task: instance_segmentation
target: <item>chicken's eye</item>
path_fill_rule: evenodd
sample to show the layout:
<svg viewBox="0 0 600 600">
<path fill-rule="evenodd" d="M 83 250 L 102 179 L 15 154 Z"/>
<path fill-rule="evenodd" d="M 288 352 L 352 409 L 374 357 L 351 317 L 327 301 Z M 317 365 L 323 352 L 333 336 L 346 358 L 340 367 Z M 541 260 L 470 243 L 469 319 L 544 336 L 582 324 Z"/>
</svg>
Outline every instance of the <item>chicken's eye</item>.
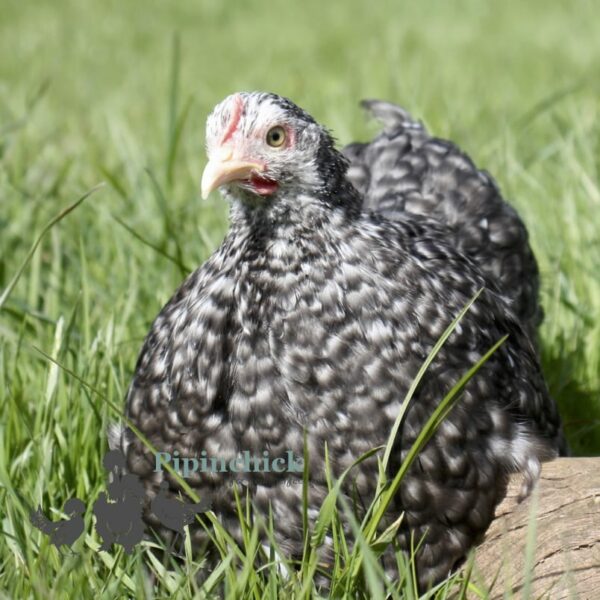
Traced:
<svg viewBox="0 0 600 600">
<path fill-rule="evenodd" d="M 285 140 L 286 136 L 284 128 L 280 126 L 276 126 L 271 128 L 268 132 L 266 137 L 266 141 L 269 146 L 277 148 L 282 146 Z"/>
</svg>

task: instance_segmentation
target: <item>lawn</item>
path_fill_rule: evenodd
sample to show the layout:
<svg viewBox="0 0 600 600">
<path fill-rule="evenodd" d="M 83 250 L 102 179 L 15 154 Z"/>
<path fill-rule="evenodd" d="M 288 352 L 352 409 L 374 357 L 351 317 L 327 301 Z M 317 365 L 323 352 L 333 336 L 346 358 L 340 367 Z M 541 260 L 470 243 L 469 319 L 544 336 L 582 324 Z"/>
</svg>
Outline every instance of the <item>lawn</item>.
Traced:
<svg viewBox="0 0 600 600">
<path fill-rule="evenodd" d="M 204 121 L 212 106 L 235 90 L 268 90 L 290 97 L 333 131 L 340 144 L 372 136 L 378 128 L 364 119 L 357 102 L 367 96 L 400 102 L 439 136 L 452 138 L 493 175 L 527 224 L 542 274 L 545 320 L 541 330 L 543 363 L 552 393 L 558 400 L 574 454 L 600 454 L 600 25 L 597 4 L 590 0 L 480 2 L 475 0 L 404 2 L 330 1 L 276 2 L 209 0 L 146 1 L 2 0 L 0 7 L 0 297 L 18 272 L 45 224 L 92 189 L 93 193 L 47 232 L 0 308 L 0 592 L 6 598 L 152 597 L 142 570 L 143 550 L 131 557 L 95 552 L 98 541 L 87 516 L 88 536 L 78 542 L 76 555 L 61 557 L 27 522 L 28 509 L 40 503 L 47 513 L 74 495 L 90 503 L 105 486 L 101 458 L 106 449 L 106 426 L 116 416 L 109 404 L 121 407 L 140 346 L 153 318 L 184 277 L 216 249 L 227 227 L 227 207 L 217 194 L 202 202 L 198 192 L 204 160 Z M 194 595 L 193 588 L 179 567 L 156 576 L 159 597 Z M 234 570 L 223 563 L 230 594 L 251 593 L 235 587 Z M 278 597 L 276 572 L 267 597 Z"/>
</svg>

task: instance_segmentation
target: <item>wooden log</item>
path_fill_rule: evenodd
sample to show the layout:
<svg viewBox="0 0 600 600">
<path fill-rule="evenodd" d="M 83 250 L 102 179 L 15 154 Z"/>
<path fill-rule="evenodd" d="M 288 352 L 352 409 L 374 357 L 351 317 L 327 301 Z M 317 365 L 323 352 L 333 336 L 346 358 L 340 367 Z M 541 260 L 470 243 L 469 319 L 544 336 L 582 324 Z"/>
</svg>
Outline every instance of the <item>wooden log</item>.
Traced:
<svg viewBox="0 0 600 600">
<path fill-rule="evenodd" d="M 541 478 L 532 495 L 519 504 L 517 497 L 522 479 L 518 476 L 512 477 L 506 497 L 496 510 L 496 516 L 483 541 L 476 551 L 473 572 L 473 582 L 479 582 L 487 589 L 492 586 L 490 597 L 495 600 L 506 598 L 548 598 L 552 600 L 571 599 L 600 599 L 600 458 L 561 458 L 543 465 Z"/>
</svg>

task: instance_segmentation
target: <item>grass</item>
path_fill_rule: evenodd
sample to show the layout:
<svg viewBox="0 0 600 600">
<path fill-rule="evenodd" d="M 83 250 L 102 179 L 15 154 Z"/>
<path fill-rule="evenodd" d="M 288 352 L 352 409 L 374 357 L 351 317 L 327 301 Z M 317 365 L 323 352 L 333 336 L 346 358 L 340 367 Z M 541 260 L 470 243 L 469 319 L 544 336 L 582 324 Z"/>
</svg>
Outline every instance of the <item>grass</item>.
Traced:
<svg viewBox="0 0 600 600">
<path fill-rule="evenodd" d="M 78 3 L 74 0 L 24 2 L 4 0 L 0 12 L 0 426 L 0 594 L 7 598 L 48 597 L 200 597 L 189 574 L 199 567 L 196 556 L 169 570 L 155 563 L 157 588 L 151 591 L 143 570 L 145 547 L 132 556 L 98 553 L 95 533 L 77 542 L 77 554 L 63 559 L 27 524 L 26 508 L 39 502 L 47 511 L 74 495 L 91 503 L 102 489 L 106 424 L 114 418 L 109 403 L 120 408 L 142 340 L 151 322 L 184 276 L 214 250 L 226 229 L 226 207 L 217 195 L 202 203 L 198 191 L 203 161 L 203 121 L 214 104 L 235 89 L 265 89 L 288 95 L 334 131 L 341 144 L 374 134 L 376 127 L 365 122 L 357 104 L 363 96 L 398 100 L 437 134 L 454 139 L 494 176 L 527 223 L 542 273 L 546 317 L 542 330 L 543 363 L 551 390 L 560 403 L 571 445 L 577 454 L 600 454 L 600 85 L 597 78 L 600 50 L 595 4 L 584 0 L 481 3 L 476 0 L 372 3 L 367 1 L 278 3 L 195 0 Z M 258 549 L 250 527 L 239 572 L 230 552 L 212 576 L 214 585 L 224 582 L 230 597 L 283 597 L 313 590 L 302 568 L 299 582 L 287 583 L 273 565 L 260 575 L 249 568 Z M 343 589 L 369 595 L 387 592 L 366 538 L 362 545 L 363 577 Z M 49 221 L 103 181 L 105 185 L 50 228 L 21 271 L 35 240 Z M 466 584 L 458 577 L 437 593 L 441 597 Z M 394 593 L 414 597 L 414 588 L 408 579 Z M 219 532 L 217 543 L 226 548 L 226 532 Z"/>
</svg>

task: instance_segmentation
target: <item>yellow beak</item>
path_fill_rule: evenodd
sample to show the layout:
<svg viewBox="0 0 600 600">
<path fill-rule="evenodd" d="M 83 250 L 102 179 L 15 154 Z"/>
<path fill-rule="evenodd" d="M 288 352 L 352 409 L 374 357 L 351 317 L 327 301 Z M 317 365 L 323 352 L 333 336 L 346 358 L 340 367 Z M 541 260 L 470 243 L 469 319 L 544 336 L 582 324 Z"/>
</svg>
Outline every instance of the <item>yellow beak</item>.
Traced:
<svg viewBox="0 0 600 600">
<path fill-rule="evenodd" d="M 206 199 L 211 191 L 229 182 L 247 179 L 250 177 L 253 171 L 264 171 L 263 166 L 259 164 L 245 161 L 241 161 L 228 158 L 224 160 L 220 158 L 209 160 L 204 170 L 201 185 L 201 190 L 202 198 Z"/>
</svg>

